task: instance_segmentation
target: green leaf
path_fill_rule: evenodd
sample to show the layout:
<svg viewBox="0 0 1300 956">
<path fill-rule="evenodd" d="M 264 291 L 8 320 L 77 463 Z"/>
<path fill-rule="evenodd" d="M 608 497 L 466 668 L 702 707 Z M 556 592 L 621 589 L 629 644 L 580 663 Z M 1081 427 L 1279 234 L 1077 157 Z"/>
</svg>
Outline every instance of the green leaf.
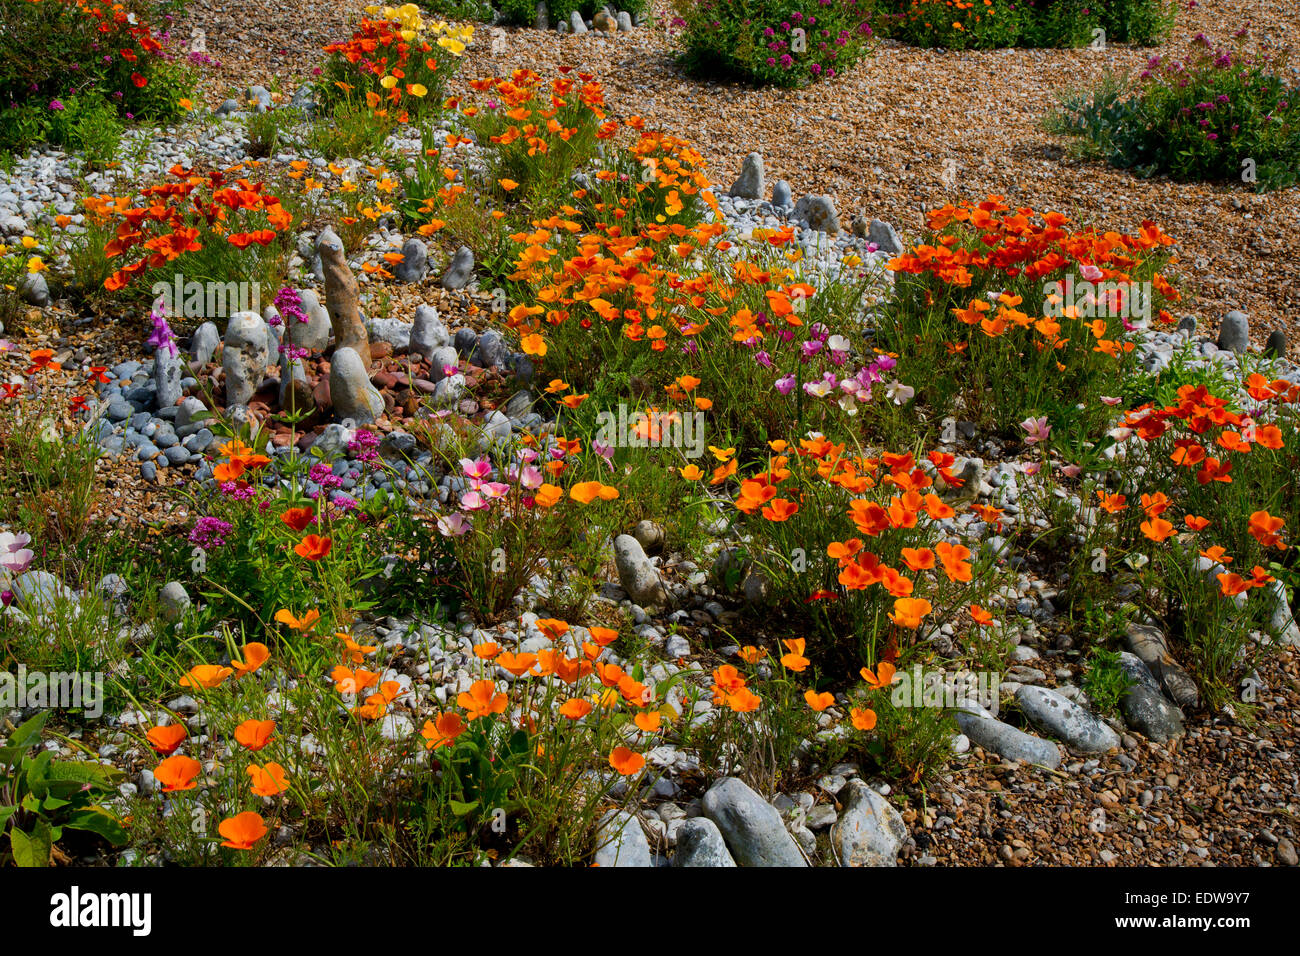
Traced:
<svg viewBox="0 0 1300 956">
<path fill-rule="evenodd" d="M 65 828 L 82 830 L 96 833 L 117 847 L 127 842 L 128 834 L 119 820 L 102 807 L 92 807 L 73 814 L 64 824 Z"/>
<path fill-rule="evenodd" d="M 479 801 L 464 803 L 453 799 L 449 801 L 449 806 L 456 817 L 464 817 L 479 806 Z"/>
<path fill-rule="evenodd" d="M 6 750 L 13 748 L 25 749 L 35 743 L 49 715 L 50 711 L 43 711 L 18 727 L 7 740 Z"/>
<path fill-rule="evenodd" d="M 31 835 L 27 834 L 15 827 L 10 834 L 11 848 L 16 866 L 31 868 L 48 866 L 52 845 L 52 837 L 49 825 L 41 819 L 36 824 Z"/>
</svg>

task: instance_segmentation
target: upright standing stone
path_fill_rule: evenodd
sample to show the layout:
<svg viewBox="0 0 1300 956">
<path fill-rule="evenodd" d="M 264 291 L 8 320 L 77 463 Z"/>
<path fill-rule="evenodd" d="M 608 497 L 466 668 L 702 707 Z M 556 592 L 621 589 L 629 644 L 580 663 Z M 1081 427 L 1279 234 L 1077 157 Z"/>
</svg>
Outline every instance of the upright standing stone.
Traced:
<svg viewBox="0 0 1300 956">
<path fill-rule="evenodd" d="M 394 275 L 397 280 L 406 283 L 414 283 L 423 279 L 427 271 L 428 250 L 424 243 L 415 236 L 407 239 L 402 248 L 402 260 L 395 266 Z"/>
<path fill-rule="evenodd" d="M 410 333 L 409 346 L 410 352 L 427 360 L 431 358 L 435 350 L 448 344 L 450 339 L 448 330 L 441 320 L 437 308 L 422 303 L 416 310 Z"/>
<path fill-rule="evenodd" d="M 466 246 L 461 246 L 455 252 L 447 270 L 444 274 L 442 280 L 442 287 L 453 290 L 458 290 L 467 286 L 473 277 L 474 261 L 473 252 Z"/>
<path fill-rule="evenodd" d="M 385 406 L 383 398 L 370 382 L 367 367 L 354 349 L 342 346 L 333 353 L 330 372 L 330 394 L 336 417 L 342 420 L 350 419 L 357 424 L 372 424 L 384 412 Z"/>
<path fill-rule="evenodd" d="M 869 225 L 867 236 L 868 241 L 876 244 L 878 251 L 894 255 L 901 254 L 903 250 L 903 244 L 897 232 L 890 223 L 876 219 L 872 219 Z"/>
<path fill-rule="evenodd" d="M 328 312 L 320 303 L 315 290 L 300 290 L 301 308 L 308 320 L 304 322 L 292 317 L 285 321 L 285 338 L 295 346 L 319 352 L 327 348 L 332 327 L 331 317 Z"/>
<path fill-rule="evenodd" d="M 1287 350 L 1287 338 L 1284 330 L 1278 329 L 1271 332 L 1264 348 L 1266 356 L 1279 359 L 1286 358 Z"/>
<path fill-rule="evenodd" d="M 544 0 L 536 4 L 534 27 L 539 30 L 549 30 L 549 10 Z"/>
<path fill-rule="evenodd" d="M 328 227 L 318 237 L 316 247 L 324 265 L 326 305 L 332 324 L 337 349 L 347 348 L 355 351 L 366 370 L 372 361 L 367 333 L 361 319 L 359 291 L 357 281 L 346 261 L 341 239 Z"/>
<path fill-rule="evenodd" d="M 268 359 L 267 345 L 268 341 L 267 326 L 259 314 L 249 311 L 242 311 L 231 316 L 224 338 L 223 359 L 227 407 L 235 405 L 246 405 L 260 385 L 266 371 Z"/>
<path fill-rule="evenodd" d="M 1249 346 L 1249 331 L 1248 318 L 1246 314 L 1234 309 L 1227 314 L 1221 324 L 1217 346 L 1220 350 L 1238 353 L 1245 352 Z"/>
<path fill-rule="evenodd" d="M 757 152 L 750 152 L 743 160 L 741 172 L 729 191 L 729 196 L 733 197 L 754 200 L 759 199 L 765 194 L 765 172 L 763 160 L 761 154 Z"/>
<path fill-rule="evenodd" d="M 793 218 L 806 222 L 811 229 L 831 235 L 837 235 L 840 231 L 837 211 L 831 198 L 825 195 L 808 195 L 799 200 L 793 211 Z"/>
<path fill-rule="evenodd" d="M 786 180 L 779 180 L 773 185 L 771 203 L 773 206 L 782 208 L 791 206 L 793 202 L 791 186 Z"/>
<path fill-rule="evenodd" d="M 181 378 L 181 363 L 178 355 L 174 357 L 169 348 L 163 347 L 155 351 L 153 375 L 156 391 L 156 398 L 159 409 L 167 408 L 176 405 L 182 397 Z"/>
<path fill-rule="evenodd" d="M 219 332 L 215 323 L 208 321 L 200 325 L 191 338 L 190 347 L 195 365 L 201 367 L 207 365 L 212 359 L 221 340 Z"/>
<path fill-rule="evenodd" d="M 584 34 L 589 31 L 580 12 L 575 10 L 571 14 L 569 20 L 569 27 L 571 32 L 575 34 Z"/>
</svg>

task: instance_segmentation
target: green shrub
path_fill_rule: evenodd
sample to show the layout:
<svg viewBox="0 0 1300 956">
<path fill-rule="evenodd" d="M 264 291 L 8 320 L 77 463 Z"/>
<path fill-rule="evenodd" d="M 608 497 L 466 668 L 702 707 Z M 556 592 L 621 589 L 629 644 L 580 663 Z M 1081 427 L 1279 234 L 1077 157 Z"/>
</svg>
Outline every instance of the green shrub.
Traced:
<svg viewBox="0 0 1300 956">
<path fill-rule="evenodd" d="M 953 49 L 985 49 L 1017 46 L 1064 48 L 1116 41 L 1152 45 L 1167 35 L 1173 24 L 1176 8 L 1169 0 L 995 0 L 955 5 L 949 0 L 880 0 L 879 15 L 874 25 L 881 34 L 917 46 Z"/>
<path fill-rule="evenodd" d="M 1048 130 L 1081 138 L 1080 152 L 1145 177 L 1162 174 L 1181 181 L 1247 182 L 1260 191 L 1288 187 L 1300 180 L 1300 89 L 1284 80 L 1285 59 L 1245 51 L 1240 41 L 1235 49 L 1212 48 L 1203 34 L 1196 37 L 1194 53 L 1185 60 L 1169 61 L 1155 55 L 1137 78 L 1106 75 L 1090 90 L 1066 94 L 1046 123 Z"/>
<path fill-rule="evenodd" d="M 672 26 L 677 32 L 682 67 L 697 76 L 735 78 L 761 85 L 798 86 L 814 80 L 832 77 L 857 63 L 866 53 L 874 33 L 869 23 L 873 11 L 871 0 L 833 0 L 825 5 L 817 0 L 675 0 Z"/>
<path fill-rule="evenodd" d="M 185 62 L 167 58 L 164 38 L 149 25 L 154 17 L 153 5 L 136 0 L 117 5 L 111 15 L 65 0 L 34 3 L 27 0 L 0 0 L 0 33 L 6 40 L 0 47 L 0 102 L 9 108 L 0 123 L 0 149 L 24 148 L 38 142 L 102 149 L 111 147 L 101 103 L 126 120 L 169 121 L 184 112 L 181 103 L 193 88 L 193 75 Z"/>
</svg>

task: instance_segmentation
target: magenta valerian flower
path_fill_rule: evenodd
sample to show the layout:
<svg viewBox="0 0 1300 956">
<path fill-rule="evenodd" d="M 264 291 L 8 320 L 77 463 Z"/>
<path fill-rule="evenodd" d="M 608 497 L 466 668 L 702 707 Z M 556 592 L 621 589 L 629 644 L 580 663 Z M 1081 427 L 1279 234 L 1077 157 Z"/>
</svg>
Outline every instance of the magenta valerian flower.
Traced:
<svg viewBox="0 0 1300 956">
<path fill-rule="evenodd" d="M 1045 416 L 1037 418 L 1028 418 L 1019 424 L 1027 432 L 1026 443 L 1031 445 L 1048 439 L 1051 432 L 1051 427 Z"/>
<path fill-rule="evenodd" d="M 198 519 L 188 537 L 189 543 L 206 550 L 216 549 L 225 544 L 227 537 L 233 532 L 233 524 L 211 516 L 203 516 Z"/>
<path fill-rule="evenodd" d="M 301 323 L 306 323 L 310 320 L 302 307 L 301 296 L 295 288 L 285 286 L 281 288 L 277 293 L 273 301 L 274 306 L 285 320 L 293 319 Z"/>
</svg>

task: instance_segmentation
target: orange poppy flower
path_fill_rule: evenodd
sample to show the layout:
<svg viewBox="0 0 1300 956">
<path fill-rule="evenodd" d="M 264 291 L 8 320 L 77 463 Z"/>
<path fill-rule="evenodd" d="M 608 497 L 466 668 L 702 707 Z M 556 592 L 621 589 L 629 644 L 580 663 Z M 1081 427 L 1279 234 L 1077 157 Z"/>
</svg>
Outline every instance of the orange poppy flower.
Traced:
<svg viewBox="0 0 1300 956">
<path fill-rule="evenodd" d="M 810 689 L 805 692 L 805 699 L 811 709 L 817 712 L 823 711 L 834 704 L 834 695 L 828 692 L 818 693 Z"/>
<path fill-rule="evenodd" d="M 559 641 L 570 629 L 570 625 L 566 622 L 556 619 L 539 619 L 535 622 L 535 626 L 551 641 Z"/>
<path fill-rule="evenodd" d="M 484 642 L 473 646 L 473 650 L 476 657 L 485 660 L 489 660 L 498 655 L 501 650 L 500 646 L 494 642 Z"/>
<path fill-rule="evenodd" d="M 184 676 L 180 680 L 180 686 L 184 687 L 212 689 L 218 686 L 234 672 L 231 668 L 214 665 L 201 664 L 194 667 Z"/>
<path fill-rule="evenodd" d="M 308 611 L 300 619 L 287 609 L 280 609 L 274 616 L 274 621 L 285 624 L 294 630 L 304 632 L 310 629 L 320 618 L 319 610 L 312 609 Z"/>
<path fill-rule="evenodd" d="M 1204 517 L 1189 514 L 1184 517 L 1185 524 L 1191 531 L 1198 532 L 1205 529 L 1211 524 L 1210 520 Z"/>
<path fill-rule="evenodd" d="M 559 713 L 568 719 L 576 721 L 588 715 L 594 707 L 590 701 L 580 698 L 570 698 L 563 703 L 559 709 Z"/>
<path fill-rule="evenodd" d="M 302 533 L 315 519 L 315 509 L 308 507 L 288 508 L 281 516 L 280 520 L 297 533 Z"/>
<path fill-rule="evenodd" d="M 150 729 L 146 735 L 147 741 L 155 751 L 164 756 L 171 755 L 188 735 L 184 726 L 179 724 L 171 724 L 164 726 L 158 726 Z"/>
<path fill-rule="evenodd" d="M 259 814 L 250 811 L 222 821 L 218 827 L 219 834 L 226 838 L 221 845 L 240 850 L 249 850 L 267 834 L 268 830 Z"/>
<path fill-rule="evenodd" d="M 332 540 L 327 537 L 323 538 L 314 534 L 306 536 L 294 549 L 295 553 L 311 561 L 317 561 L 328 555 L 332 546 Z"/>
<path fill-rule="evenodd" d="M 922 618 L 931 612 L 933 606 L 925 599 L 903 597 L 896 600 L 894 606 L 894 612 L 889 614 L 890 619 L 901 627 L 912 629 L 919 627 Z"/>
<path fill-rule="evenodd" d="M 634 722 L 643 732 L 650 733 L 654 733 L 660 729 L 662 714 L 658 711 L 644 711 L 634 716 Z"/>
<path fill-rule="evenodd" d="M 860 674 L 869 687 L 876 689 L 882 689 L 890 686 L 896 681 L 896 667 L 889 661 L 881 661 L 874 672 L 870 669 L 865 667 L 861 669 Z"/>
<path fill-rule="evenodd" d="M 805 638 L 783 640 L 783 644 L 790 650 L 780 660 L 783 666 L 795 672 L 801 672 L 806 669 L 810 662 L 803 654 L 805 647 Z"/>
<path fill-rule="evenodd" d="M 850 710 L 851 721 L 854 727 L 861 731 L 869 731 L 875 728 L 877 721 L 877 716 L 875 712 L 868 708 L 861 708 L 855 707 Z"/>
<path fill-rule="evenodd" d="M 154 778 L 163 785 L 163 792 L 176 792 L 194 789 L 197 785 L 195 779 L 203 769 L 198 761 L 184 755 L 173 755 L 162 761 L 154 770 Z"/>
<path fill-rule="evenodd" d="M 602 647 L 607 646 L 615 641 L 618 637 L 619 632 L 615 629 L 596 626 L 590 626 L 588 630 L 593 640 Z"/>
<path fill-rule="evenodd" d="M 1176 533 L 1173 523 L 1161 518 L 1155 517 L 1141 523 L 1140 529 L 1144 535 L 1154 542 L 1160 543 Z"/>
<path fill-rule="evenodd" d="M 235 739 L 240 745 L 253 752 L 259 751 L 265 747 L 274 733 L 276 723 L 272 720 L 259 721 L 254 719 L 249 719 L 241 723 L 234 732 Z"/>
<path fill-rule="evenodd" d="M 468 717 L 470 721 L 483 717 L 504 712 L 508 704 L 508 699 L 505 693 L 496 693 L 496 682 L 489 680 L 484 680 L 473 683 L 469 692 L 458 694 L 457 703 L 468 712 Z"/>
<path fill-rule="evenodd" d="M 528 653 L 521 653 L 503 652 L 498 656 L 496 663 L 510 673 L 517 677 L 521 676 L 532 668 L 537 660 L 536 654 Z"/>
<path fill-rule="evenodd" d="M 241 678 L 258 670 L 269 658 L 269 650 L 265 644 L 258 642 L 253 642 L 244 646 L 243 651 L 244 661 L 232 659 L 231 666 L 234 670 L 236 679 Z"/>
<path fill-rule="evenodd" d="M 1285 523 L 1284 518 L 1271 516 L 1266 510 L 1260 510 L 1251 514 L 1249 518 L 1248 531 L 1265 548 L 1285 548 L 1278 533 L 1282 529 Z"/>
<path fill-rule="evenodd" d="M 994 620 L 992 614 L 977 604 L 973 604 L 968 608 L 972 618 L 977 624 L 984 625 L 990 625 Z"/>
<path fill-rule="evenodd" d="M 252 779 L 250 787 L 252 793 L 259 796 L 272 797 L 279 795 L 288 789 L 288 784 L 284 770 L 278 763 L 270 762 L 263 766 L 251 764 L 246 771 Z"/>
<path fill-rule="evenodd" d="M 634 752 L 623 746 L 615 747 L 609 756 L 609 762 L 615 771 L 624 776 L 631 776 L 640 772 L 646 763 L 643 755 Z"/>
<path fill-rule="evenodd" d="M 456 738 L 468 728 L 459 714 L 452 712 L 444 712 L 432 721 L 426 721 L 422 729 L 421 734 L 426 741 L 426 749 L 432 750 L 452 744 Z"/>
</svg>

